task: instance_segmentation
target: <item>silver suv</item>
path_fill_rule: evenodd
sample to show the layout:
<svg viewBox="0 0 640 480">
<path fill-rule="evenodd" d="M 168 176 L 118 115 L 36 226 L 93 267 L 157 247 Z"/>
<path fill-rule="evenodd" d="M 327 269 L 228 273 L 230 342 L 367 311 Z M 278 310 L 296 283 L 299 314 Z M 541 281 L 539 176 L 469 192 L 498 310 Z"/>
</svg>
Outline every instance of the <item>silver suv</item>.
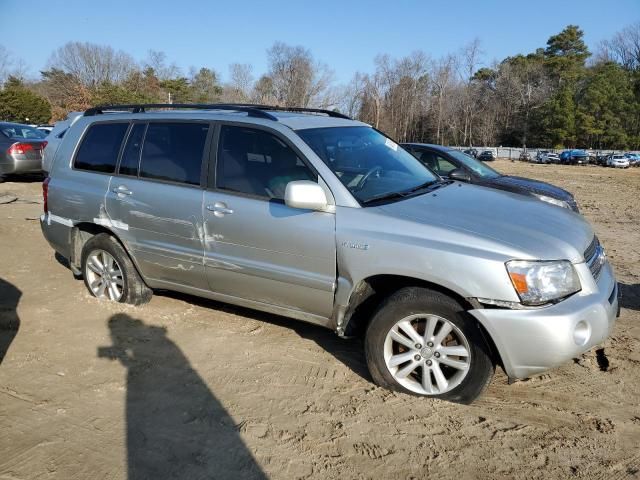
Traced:
<svg viewBox="0 0 640 480">
<path fill-rule="evenodd" d="M 45 212 L 41 219 L 43 233 L 53 248 L 68 259 L 74 273 L 81 276 L 92 296 L 118 302 L 140 304 L 149 301 L 153 289 L 169 289 L 271 312 L 331 328 L 341 336 L 364 336 L 366 358 L 373 380 L 381 386 L 415 394 L 469 403 L 489 384 L 497 364 L 513 379 L 527 377 L 561 364 L 604 341 L 612 329 L 618 311 L 617 284 L 603 250 L 588 223 L 579 214 L 531 198 L 440 178 L 390 139 L 368 125 L 330 111 L 239 105 L 131 105 L 90 109 L 67 130 L 43 184 Z"/>
</svg>

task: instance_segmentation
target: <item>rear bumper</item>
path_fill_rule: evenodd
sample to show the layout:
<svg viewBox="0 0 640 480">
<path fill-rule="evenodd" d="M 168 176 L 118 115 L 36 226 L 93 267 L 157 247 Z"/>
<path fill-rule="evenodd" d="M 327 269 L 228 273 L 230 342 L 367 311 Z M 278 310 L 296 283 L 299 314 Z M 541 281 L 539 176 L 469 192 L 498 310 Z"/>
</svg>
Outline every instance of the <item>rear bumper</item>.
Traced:
<svg viewBox="0 0 640 480">
<path fill-rule="evenodd" d="M 4 175 L 9 174 L 33 173 L 42 172 L 42 159 L 29 159 L 24 156 L 26 155 L 5 155 L 5 157 L 0 159 L 0 174 Z"/>
<path fill-rule="evenodd" d="M 561 365 L 600 344 L 610 335 L 619 312 L 618 288 L 611 266 L 607 263 L 602 270 L 597 285 L 585 264 L 576 265 L 584 290 L 553 306 L 527 310 L 493 309 L 478 309 L 469 311 L 485 328 L 493 340 L 500 355 L 506 374 L 512 378 L 525 378 Z"/>
<path fill-rule="evenodd" d="M 40 216 L 40 223 L 43 234 L 47 241 L 54 250 L 66 258 L 70 258 L 71 251 L 70 242 L 73 225 L 72 221 L 47 213 Z"/>
</svg>

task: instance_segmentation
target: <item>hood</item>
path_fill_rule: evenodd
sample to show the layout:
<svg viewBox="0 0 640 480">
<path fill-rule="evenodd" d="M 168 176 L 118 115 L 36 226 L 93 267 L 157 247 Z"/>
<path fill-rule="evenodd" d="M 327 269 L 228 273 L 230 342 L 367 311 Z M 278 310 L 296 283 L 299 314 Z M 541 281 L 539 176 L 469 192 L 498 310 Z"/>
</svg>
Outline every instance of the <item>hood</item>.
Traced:
<svg viewBox="0 0 640 480">
<path fill-rule="evenodd" d="M 544 195 L 568 202 L 573 200 L 573 195 L 567 191 L 561 188 L 545 182 L 516 176 L 501 176 L 496 178 L 483 181 L 482 185 L 498 188 L 517 193 L 524 191 L 536 194 Z"/>
<path fill-rule="evenodd" d="M 583 253 L 593 238 L 594 234 L 592 228 L 582 217 L 565 208 L 551 205 L 529 197 L 497 190 L 457 182 L 438 189 L 432 192 L 383 206 L 377 207 L 384 214 L 411 220 L 426 225 L 453 230 L 467 234 L 477 235 L 502 244 L 519 253 L 520 258 L 545 260 L 568 259 L 575 263 L 583 262 Z"/>
</svg>

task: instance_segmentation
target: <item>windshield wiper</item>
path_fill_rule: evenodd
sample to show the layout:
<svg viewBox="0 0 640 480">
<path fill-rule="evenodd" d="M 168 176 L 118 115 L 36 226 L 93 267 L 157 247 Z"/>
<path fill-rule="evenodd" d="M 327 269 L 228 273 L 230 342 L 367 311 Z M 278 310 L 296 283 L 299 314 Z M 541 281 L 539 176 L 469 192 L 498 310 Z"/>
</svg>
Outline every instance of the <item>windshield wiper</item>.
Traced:
<svg viewBox="0 0 640 480">
<path fill-rule="evenodd" d="M 366 205 L 380 201 L 390 200 L 398 198 L 404 198 L 408 193 L 401 191 L 399 192 L 386 192 L 381 194 L 375 195 L 361 202 L 364 205 Z"/>
<path fill-rule="evenodd" d="M 428 187 L 430 191 L 445 184 L 451 183 L 450 181 L 436 180 L 431 180 L 410 189 L 396 192 L 387 192 L 373 196 L 361 202 L 364 205 L 366 205 L 380 201 L 390 200 L 400 198 L 405 198 Z"/>
<path fill-rule="evenodd" d="M 436 185 L 434 184 L 442 183 L 442 180 L 432 180 L 407 190 L 403 191 L 403 193 L 408 194 L 414 193 L 425 188 L 427 188 Z"/>
</svg>

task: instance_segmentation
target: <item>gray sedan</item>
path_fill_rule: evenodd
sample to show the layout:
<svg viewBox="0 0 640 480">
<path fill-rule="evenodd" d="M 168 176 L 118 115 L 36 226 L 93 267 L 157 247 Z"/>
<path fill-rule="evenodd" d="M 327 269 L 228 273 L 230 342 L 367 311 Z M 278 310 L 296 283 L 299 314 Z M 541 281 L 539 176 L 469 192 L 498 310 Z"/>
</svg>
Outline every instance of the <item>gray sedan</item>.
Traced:
<svg viewBox="0 0 640 480">
<path fill-rule="evenodd" d="M 42 161 L 43 151 L 48 142 L 45 141 L 46 133 L 30 126 L 14 123 L 0 122 L 0 183 L 4 180 L 5 176 L 11 174 L 36 173 L 42 171 Z"/>
</svg>

